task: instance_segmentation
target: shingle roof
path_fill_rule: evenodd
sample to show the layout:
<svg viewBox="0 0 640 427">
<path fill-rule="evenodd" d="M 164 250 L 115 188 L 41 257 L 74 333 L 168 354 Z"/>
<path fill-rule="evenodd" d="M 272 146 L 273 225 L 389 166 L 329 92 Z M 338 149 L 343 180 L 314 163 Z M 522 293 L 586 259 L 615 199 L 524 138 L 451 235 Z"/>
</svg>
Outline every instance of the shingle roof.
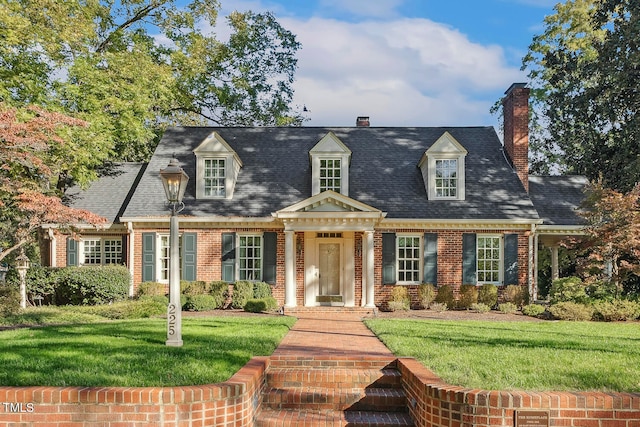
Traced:
<svg viewBox="0 0 640 427">
<path fill-rule="evenodd" d="M 569 176 L 529 176 L 529 194 L 540 216 L 544 221 L 544 225 L 579 225 L 584 223 L 583 219 L 578 215 L 577 211 L 584 197 L 584 191 L 588 183 L 587 177 L 571 175 Z"/>
<path fill-rule="evenodd" d="M 87 188 L 83 190 L 79 187 L 73 187 L 67 191 L 66 198 L 68 206 L 80 209 L 85 209 L 108 219 L 110 223 L 117 223 L 128 203 L 132 193 L 144 169 L 145 163 L 117 163 L 107 170 L 103 171 L 102 175 Z"/>
<path fill-rule="evenodd" d="M 140 181 L 123 216 L 136 217 L 168 215 L 158 170 L 166 167 L 172 157 L 177 158 L 190 179 L 184 200 L 185 209 L 181 214 L 196 216 L 211 215 L 251 217 L 270 217 L 272 213 L 303 200 L 311 196 L 311 171 L 308 151 L 331 130 L 352 152 L 349 185 L 349 197 L 386 212 L 387 218 L 408 219 L 538 219 L 538 214 L 518 178 L 504 157 L 501 143 L 492 127 L 389 128 L 383 127 L 352 127 L 348 128 L 306 127 L 277 128 L 269 127 L 247 128 L 177 127 L 166 131 Z M 446 130 L 469 151 L 466 160 L 466 201 L 428 200 L 418 163 L 422 155 Z M 192 151 L 214 130 L 237 152 L 243 163 L 232 200 L 195 200 L 195 156 Z"/>
</svg>

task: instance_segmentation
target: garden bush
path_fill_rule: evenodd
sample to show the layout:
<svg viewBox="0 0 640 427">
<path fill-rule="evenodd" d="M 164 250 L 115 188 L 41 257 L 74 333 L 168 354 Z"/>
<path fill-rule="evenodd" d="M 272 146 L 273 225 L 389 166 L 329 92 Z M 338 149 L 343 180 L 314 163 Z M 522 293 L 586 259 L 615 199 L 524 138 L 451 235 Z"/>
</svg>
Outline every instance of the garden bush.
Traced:
<svg viewBox="0 0 640 427">
<path fill-rule="evenodd" d="M 214 309 L 218 308 L 218 301 L 211 295 L 196 294 L 194 295 L 187 295 L 187 298 L 183 308 L 188 311 L 195 311 L 197 312 L 214 310 Z"/>
<path fill-rule="evenodd" d="M 162 296 L 166 295 L 166 291 L 167 287 L 165 284 L 157 282 L 143 282 L 138 285 L 136 293 L 137 297 L 158 296 Z"/>
<path fill-rule="evenodd" d="M 593 305 L 595 318 L 599 320 L 610 321 L 624 321 L 636 319 L 640 314 L 640 303 L 628 300 L 615 300 L 613 301 L 596 301 Z"/>
<path fill-rule="evenodd" d="M 517 312 L 518 308 L 514 303 L 510 302 L 506 302 L 498 305 L 498 308 L 501 313 L 508 314 L 513 314 Z"/>
<path fill-rule="evenodd" d="M 237 281 L 234 285 L 233 289 L 232 302 L 232 308 L 243 308 L 248 300 L 253 298 L 253 283 L 248 281 Z"/>
<path fill-rule="evenodd" d="M 529 303 L 529 295 L 528 290 L 526 286 L 514 285 L 507 285 L 504 291 L 503 297 L 505 302 L 510 302 L 519 308 Z"/>
<path fill-rule="evenodd" d="M 405 311 L 410 309 L 410 300 L 407 288 L 404 286 L 394 286 L 391 293 L 391 297 L 387 303 L 389 311 Z"/>
<path fill-rule="evenodd" d="M 125 266 L 108 265 L 102 266 L 65 267 L 59 270 L 59 280 L 56 292 L 56 303 L 63 305 L 92 305 L 105 304 L 123 300 L 128 296 L 130 273 Z"/>
<path fill-rule="evenodd" d="M 263 282 L 254 282 L 253 285 L 253 298 L 256 299 L 261 299 L 265 298 L 273 296 L 272 295 L 271 287 L 272 286 L 267 283 Z"/>
<path fill-rule="evenodd" d="M 278 308 L 278 305 L 276 299 L 272 297 L 264 297 L 266 298 L 254 299 L 249 299 L 244 307 L 244 311 L 256 313 L 272 311 Z"/>
<path fill-rule="evenodd" d="M 427 309 L 434 300 L 436 296 L 436 287 L 432 284 L 421 284 L 418 289 L 418 293 L 419 303 L 423 308 Z"/>
<path fill-rule="evenodd" d="M 470 307 L 472 311 L 479 313 L 486 313 L 490 311 L 491 309 L 489 306 L 483 303 L 473 303 Z"/>
<path fill-rule="evenodd" d="M 16 315 L 20 312 L 20 292 L 14 285 L 10 284 L 0 285 L 0 315 L 4 317 Z"/>
<path fill-rule="evenodd" d="M 432 302 L 429 307 L 429 309 L 435 312 L 442 312 L 447 311 L 448 307 L 447 307 L 446 303 Z"/>
<path fill-rule="evenodd" d="M 587 302 L 588 298 L 586 291 L 586 287 L 579 277 L 572 276 L 572 277 L 561 278 L 553 281 L 549 294 L 550 302 L 554 304 L 562 302 L 571 302 L 583 304 Z"/>
<path fill-rule="evenodd" d="M 229 290 L 229 283 L 222 281 L 215 281 L 210 283 L 209 287 L 210 291 L 210 295 L 216 300 L 216 307 L 223 307 L 224 304 L 229 295 L 228 296 Z"/>
<path fill-rule="evenodd" d="M 435 302 L 445 304 L 447 308 L 455 308 L 455 299 L 454 294 L 453 287 L 449 285 L 444 285 L 439 287 L 436 295 Z"/>
<path fill-rule="evenodd" d="M 522 310 L 523 314 L 532 317 L 537 317 L 543 314 L 546 310 L 546 309 L 543 305 L 537 304 L 529 304 L 524 306 L 523 305 Z"/>
<path fill-rule="evenodd" d="M 496 285 L 490 284 L 484 284 L 480 286 L 478 293 L 478 302 L 486 305 L 492 308 L 496 306 L 498 299 L 498 289 Z"/>
<path fill-rule="evenodd" d="M 478 290 L 476 285 L 462 285 L 460 289 L 460 299 L 457 304 L 458 308 L 465 309 L 471 309 L 472 305 L 478 303 Z"/>
<path fill-rule="evenodd" d="M 180 281 L 181 294 L 189 296 L 196 295 L 205 295 L 209 294 L 210 288 L 209 283 L 202 281 Z"/>
<path fill-rule="evenodd" d="M 594 312 L 593 307 L 570 301 L 563 301 L 551 305 L 549 308 L 550 313 L 557 319 L 561 320 L 580 321 L 587 321 L 592 319 Z"/>
<path fill-rule="evenodd" d="M 56 268 L 36 266 L 33 266 L 27 270 L 26 279 L 26 290 L 28 298 L 35 303 L 35 297 L 42 297 L 41 304 L 44 305 L 49 305 L 55 303 L 55 294 L 58 283 L 58 278 L 60 269 Z"/>
</svg>

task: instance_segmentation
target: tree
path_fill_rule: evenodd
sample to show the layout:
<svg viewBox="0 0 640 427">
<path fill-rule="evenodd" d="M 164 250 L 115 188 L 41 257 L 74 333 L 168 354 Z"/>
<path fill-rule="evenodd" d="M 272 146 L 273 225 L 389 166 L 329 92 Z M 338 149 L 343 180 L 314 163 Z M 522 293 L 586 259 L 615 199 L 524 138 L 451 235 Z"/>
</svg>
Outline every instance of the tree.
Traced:
<svg viewBox="0 0 640 427">
<path fill-rule="evenodd" d="M 634 189 L 625 194 L 605 187 L 601 180 L 591 185 L 584 203 L 582 214 L 587 223 L 585 230 L 586 236 L 579 242 L 586 255 L 581 264 L 585 274 L 592 281 L 600 281 L 611 283 L 620 295 L 626 282 L 637 280 L 640 275 L 640 184 L 635 185 Z"/>
<path fill-rule="evenodd" d="M 107 160 L 139 161 L 148 159 L 167 124 L 272 125 L 294 125 L 302 123 L 302 116 L 291 108 L 293 78 L 297 65 L 295 55 L 300 46 L 294 35 L 281 26 L 270 13 L 233 13 L 227 18 L 232 32 L 228 41 L 217 41 L 212 30 L 216 23 L 219 7 L 217 0 L 193 0 L 184 7 L 176 0 L 87 0 L 66 2 L 51 0 L 10 0 L 0 3 L 0 100 L 14 106 L 38 105 L 86 121 L 89 125 L 69 130 L 67 144 L 54 147 L 54 154 L 60 163 L 59 187 L 63 189 L 72 181 L 85 184 L 95 177 L 95 169 Z"/>
<path fill-rule="evenodd" d="M 0 173 L 0 261 L 32 240 L 35 232 L 43 223 L 56 223 L 62 226 L 72 226 L 80 223 L 99 224 L 106 222 L 105 219 L 86 211 L 70 208 L 64 205 L 49 184 L 58 176 L 50 158 L 52 147 L 65 143 L 62 134 L 71 127 L 85 126 L 84 122 L 56 113 L 47 112 L 37 107 L 31 107 L 25 110 L 10 109 L 0 103 Z"/>
<path fill-rule="evenodd" d="M 627 192 L 640 180 L 640 147 L 637 142 L 640 135 L 640 121 L 638 114 L 640 103 L 640 82 L 637 71 L 640 64 L 638 41 L 640 34 L 640 3 L 629 0 L 569 0 L 555 6 L 556 13 L 545 18 L 545 33 L 535 37 L 523 62 L 523 69 L 529 70 L 533 109 L 537 115 L 532 118 L 532 148 L 538 161 L 531 168 L 539 173 L 554 170 L 567 173 L 583 174 L 595 181 L 601 173 L 605 185 Z"/>
</svg>

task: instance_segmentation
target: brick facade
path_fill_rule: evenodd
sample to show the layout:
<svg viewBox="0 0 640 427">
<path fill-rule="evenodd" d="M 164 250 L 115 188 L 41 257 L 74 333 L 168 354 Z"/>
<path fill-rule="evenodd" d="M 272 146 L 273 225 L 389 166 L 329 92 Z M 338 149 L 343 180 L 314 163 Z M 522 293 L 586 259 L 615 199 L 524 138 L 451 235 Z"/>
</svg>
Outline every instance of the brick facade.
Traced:
<svg viewBox="0 0 640 427">
<path fill-rule="evenodd" d="M 504 148 L 524 187 L 527 192 L 529 188 L 528 183 L 529 172 L 528 165 L 528 150 L 529 92 L 531 91 L 522 84 L 513 84 L 507 91 L 503 100 L 504 134 Z"/>
</svg>

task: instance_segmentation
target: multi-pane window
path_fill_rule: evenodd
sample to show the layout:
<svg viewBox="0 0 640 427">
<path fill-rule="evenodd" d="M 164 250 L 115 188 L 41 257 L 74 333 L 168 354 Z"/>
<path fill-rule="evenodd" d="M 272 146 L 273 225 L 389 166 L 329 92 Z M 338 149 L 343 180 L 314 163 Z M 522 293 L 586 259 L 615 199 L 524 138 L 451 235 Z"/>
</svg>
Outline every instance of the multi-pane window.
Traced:
<svg viewBox="0 0 640 427">
<path fill-rule="evenodd" d="M 170 276 L 170 235 L 159 235 L 158 267 L 157 274 L 159 282 L 164 283 L 168 283 Z M 180 260 L 180 277 L 182 277 L 182 236 L 179 236 Z"/>
<path fill-rule="evenodd" d="M 259 281 L 262 280 L 262 236 L 258 235 L 239 235 L 238 254 L 239 280 Z"/>
<path fill-rule="evenodd" d="M 226 178 L 225 159 L 204 159 L 204 195 L 208 197 L 226 197 Z"/>
<path fill-rule="evenodd" d="M 436 197 L 449 198 L 453 198 L 457 197 L 457 188 L 458 184 L 457 171 L 458 168 L 456 159 L 437 159 L 435 163 L 435 187 Z"/>
<path fill-rule="evenodd" d="M 397 270 L 398 277 L 397 278 L 398 282 L 419 282 L 421 275 L 421 240 L 419 236 L 398 236 L 396 240 L 397 258 L 398 267 Z"/>
<path fill-rule="evenodd" d="M 328 190 L 332 190 L 339 193 L 341 192 L 341 159 L 320 159 L 320 192 Z"/>
<path fill-rule="evenodd" d="M 501 261 L 501 238 L 498 236 L 477 236 L 477 277 L 479 283 L 500 283 Z"/>
<path fill-rule="evenodd" d="M 118 264 L 122 263 L 122 239 L 108 239 L 94 238 L 92 239 L 83 239 L 82 243 L 83 251 L 83 255 L 82 257 L 84 265 Z"/>
</svg>

